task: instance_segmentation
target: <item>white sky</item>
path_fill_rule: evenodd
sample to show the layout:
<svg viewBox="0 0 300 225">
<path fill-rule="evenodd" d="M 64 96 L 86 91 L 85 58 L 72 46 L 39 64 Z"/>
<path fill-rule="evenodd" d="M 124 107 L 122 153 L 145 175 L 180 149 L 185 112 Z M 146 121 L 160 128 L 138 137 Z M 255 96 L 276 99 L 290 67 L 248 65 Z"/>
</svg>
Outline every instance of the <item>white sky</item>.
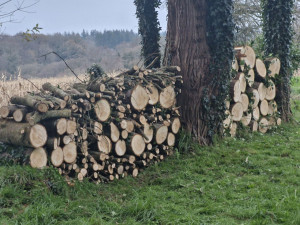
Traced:
<svg viewBox="0 0 300 225">
<path fill-rule="evenodd" d="M 25 10 L 30 12 L 18 12 L 13 16 L 14 23 L 4 23 L 1 29 L 2 32 L 13 35 L 19 32 L 23 32 L 30 28 L 34 27 L 38 23 L 40 27 L 42 27 L 41 33 L 48 34 L 59 32 L 80 32 L 84 29 L 89 31 L 93 29 L 101 31 L 115 29 L 124 29 L 138 31 L 138 23 L 135 14 L 135 7 L 132 0 L 39 0 L 36 4 Z M 12 2 L 4 5 L 0 10 L 0 15 L 4 13 L 13 10 L 20 2 L 24 1 L 24 5 L 29 5 L 38 0 L 12 0 Z M 162 29 L 164 32 L 166 29 L 166 7 L 164 4 L 159 12 L 159 17 Z M 0 5 L 5 2 L 8 0 L 0 0 Z"/>
</svg>

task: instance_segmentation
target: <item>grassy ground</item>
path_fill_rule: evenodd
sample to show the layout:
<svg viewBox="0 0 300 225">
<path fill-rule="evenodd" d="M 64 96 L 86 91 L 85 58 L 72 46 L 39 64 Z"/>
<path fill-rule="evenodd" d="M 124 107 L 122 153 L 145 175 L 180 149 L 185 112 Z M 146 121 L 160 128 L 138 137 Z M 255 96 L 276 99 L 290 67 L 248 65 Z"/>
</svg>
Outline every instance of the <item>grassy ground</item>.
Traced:
<svg viewBox="0 0 300 225">
<path fill-rule="evenodd" d="M 182 135 L 180 146 L 185 153 L 178 153 L 168 159 L 163 163 L 152 166 L 139 175 L 137 179 L 128 178 L 109 184 L 96 185 L 85 181 L 77 184 L 73 187 L 69 187 L 54 169 L 35 170 L 28 167 L 14 166 L 0 166 L 0 224 L 128 224 L 230 224 L 279 224 L 296 225 L 300 224 L 300 125 L 290 124 L 281 127 L 265 135 L 242 133 L 239 139 L 227 139 L 216 141 L 216 145 L 209 147 L 200 147 L 192 143 L 187 136 Z M 300 82 L 294 82 L 293 97 L 300 91 Z M 300 119 L 299 113 L 296 109 L 296 119 Z M 298 104 L 296 99 L 294 107 Z"/>
</svg>

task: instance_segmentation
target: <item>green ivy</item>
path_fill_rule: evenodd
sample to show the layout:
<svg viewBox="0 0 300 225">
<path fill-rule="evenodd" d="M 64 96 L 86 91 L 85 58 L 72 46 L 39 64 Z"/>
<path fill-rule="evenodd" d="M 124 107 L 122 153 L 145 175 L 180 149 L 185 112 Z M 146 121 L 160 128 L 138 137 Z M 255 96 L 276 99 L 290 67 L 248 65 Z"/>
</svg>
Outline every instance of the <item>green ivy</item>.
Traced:
<svg viewBox="0 0 300 225">
<path fill-rule="evenodd" d="M 147 68 L 155 59 L 156 61 L 149 67 L 154 68 L 160 68 L 160 57 L 161 59 L 160 50 L 160 44 L 159 46 L 160 35 L 159 33 L 161 29 L 158 19 L 158 13 L 156 9 L 161 5 L 161 0 L 134 0 L 134 4 L 136 5 L 136 15 L 138 19 L 139 23 L 139 33 L 142 38 L 141 45 L 142 43 L 142 54 L 144 58 L 144 64 Z"/>
<path fill-rule="evenodd" d="M 212 141 L 213 136 L 221 132 L 223 124 L 223 120 L 225 119 L 225 109 L 226 111 L 225 100 L 229 91 L 229 85 L 232 78 L 231 68 L 233 56 L 234 40 L 234 27 L 235 27 L 233 19 L 233 0 L 223 0 L 215 1 L 207 0 L 208 7 L 207 22 L 207 38 L 211 56 L 210 66 L 209 70 L 212 78 L 209 87 L 206 88 L 203 103 L 203 107 L 206 112 L 205 114 L 207 118 L 203 118 L 208 122 L 209 131 L 208 134 Z"/>
<path fill-rule="evenodd" d="M 291 50 L 293 34 L 292 24 L 293 18 L 293 12 L 294 0 L 262 0 L 263 16 L 263 23 L 264 41 L 265 55 L 271 55 L 276 56 L 281 60 L 281 65 L 280 74 L 276 77 L 275 82 L 276 86 L 279 89 L 278 94 L 276 99 L 279 106 L 279 110 L 282 114 L 283 120 L 288 121 L 290 112 L 290 83 L 292 75 L 291 64 Z"/>
</svg>

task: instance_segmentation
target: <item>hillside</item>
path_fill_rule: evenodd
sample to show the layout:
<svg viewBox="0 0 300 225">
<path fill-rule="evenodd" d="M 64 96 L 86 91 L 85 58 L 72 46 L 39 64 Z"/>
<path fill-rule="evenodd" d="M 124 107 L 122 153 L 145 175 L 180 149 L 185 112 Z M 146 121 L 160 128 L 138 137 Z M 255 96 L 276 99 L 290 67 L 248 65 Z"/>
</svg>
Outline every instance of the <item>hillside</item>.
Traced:
<svg viewBox="0 0 300 225">
<path fill-rule="evenodd" d="M 8 78 L 15 78 L 20 72 L 23 77 L 49 77 L 67 75 L 70 73 L 62 61 L 54 55 L 42 56 L 53 51 L 57 53 L 66 60 L 69 65 L 79 74 L 86 72 L 86 69 L 95 63 L 100 64 L 105 70 L 109 72 L 120 69 L 129 68 L 140 61 L 140 48 L 138 35 L 131 31 L 122 31 L 116 30 L 114 31 L 107 31 L 101 32 L 95 31 L 87 32 L 83 31 L 81 34 L 71 33 L 47 35 L 37 35 L 35 39 L 30 41 L 25 40 L 21 33 L 13 36 L 5 35 L 0 35 L 0 75 L 4 75 Z"/>
</svg>

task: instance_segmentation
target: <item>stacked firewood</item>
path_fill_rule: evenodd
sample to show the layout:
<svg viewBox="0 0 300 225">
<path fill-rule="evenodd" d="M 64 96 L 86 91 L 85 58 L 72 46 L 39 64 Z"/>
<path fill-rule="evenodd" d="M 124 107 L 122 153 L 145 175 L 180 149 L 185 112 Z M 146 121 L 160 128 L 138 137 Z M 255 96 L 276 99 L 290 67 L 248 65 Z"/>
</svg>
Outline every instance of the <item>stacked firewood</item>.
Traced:
<svg viewBox="0 0 300 225">
<path fill-rule="evenodd" d="M 227 117 L 223 123 L 226 132 L 235 137 L 238 127 L 249 127 L 253 132 L 258 131 L 265 134 L 270 128 L 281 124 L 281 120 L 277 110 L 277 105 L 275 100 L 276 94 L 276 87 L 274 81 L 276 75 L 279 74 L 280 68 L 280 60 L 277 58 L 268 58 L 264 60 L 257 57 L 253 49 L 249 46 L 235 47 L 235 58 L 232 66 L 235 76 L 230 85 L 230 94 L 226 102 L 227 111 L 226 112 Z"/>
<path fill-rule="evenodd" d="M 98 182 L 106 182 L 129 175 L 136 176 L 141 169 L 154 162 L 159 162 L 172 153 L 176 142 L 176 138 L 181 126 L 179 110 L 176 106 L 176 95 L 181 92 L 182 80 L 179 67 L 169 67 L 150 70 L 140 69 L 136 66 L 129 70 L 114 77 L 110 77 L 104 74 L 87 83 L 75 83 L 68 90 L 63 90 L 46 82 L 38 93 L 30 93 L 23 97 L 14 96 L 10 98 L 11 105 L 5 106 L 0 109 L 0 142 L 27 147 L 32 150 L 26 151 L 31 167 L 40 168 L 51 165 L 57 168 L 61 174 L 81 180 L 86 176 Z"/>
</svg>

